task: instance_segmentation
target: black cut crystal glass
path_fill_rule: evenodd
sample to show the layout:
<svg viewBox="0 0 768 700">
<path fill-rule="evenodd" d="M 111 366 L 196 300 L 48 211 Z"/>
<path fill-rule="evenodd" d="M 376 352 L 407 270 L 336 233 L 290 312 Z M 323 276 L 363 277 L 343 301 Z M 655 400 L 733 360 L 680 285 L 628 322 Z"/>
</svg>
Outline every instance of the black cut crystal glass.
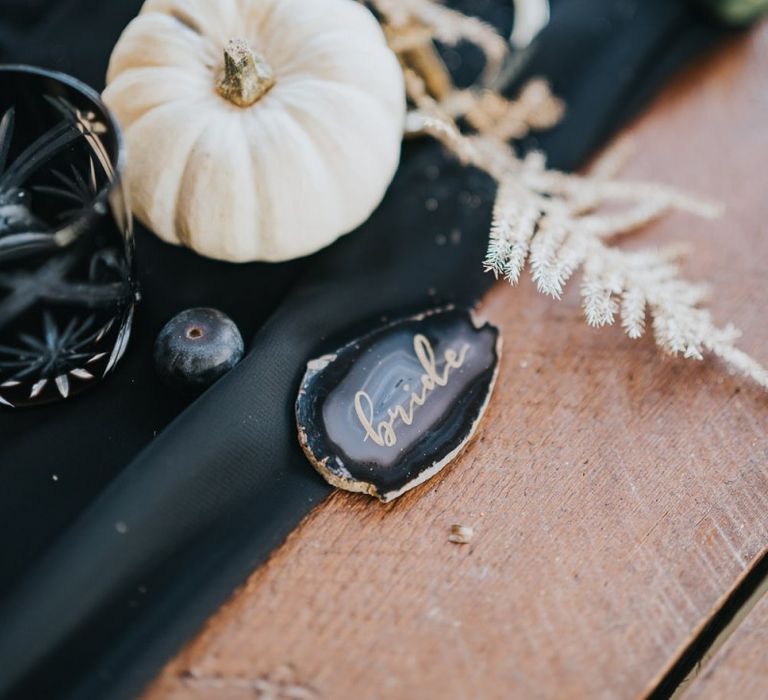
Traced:
<svg viewBox="0 0 768 700">
<path fill-rule="evenodd" d="M 126 349 L 137 294 L 134 269 L 132 217 L 121 183 L 124 154 L 119 128 L 95 92 L 69 76 L 24 66 L 0 66 L 0 405 L 7 407 L 27 406 L 64 399 L 90 387 L 112 371 Z"/>
</svg>

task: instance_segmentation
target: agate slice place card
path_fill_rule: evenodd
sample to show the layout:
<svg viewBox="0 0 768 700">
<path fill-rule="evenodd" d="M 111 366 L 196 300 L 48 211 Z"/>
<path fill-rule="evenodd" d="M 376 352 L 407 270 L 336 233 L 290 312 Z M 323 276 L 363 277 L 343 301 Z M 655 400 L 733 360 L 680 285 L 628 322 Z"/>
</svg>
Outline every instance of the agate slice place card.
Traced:
<svg viewBox="0 0 768 700">
<path fill-rule="evenodd" d="M 448 308 L 388 324 L 343 346 L 337 352 L 309 361 L 296 404 L 299 440 L 309 460 L 329 483 L 345 490 L 368 493 L 387 503 L 433 476 L 456 456 L 474 433 L 488 403 L 497 374 L 502 342 L 497 328 L 464 310 Z"/>
</svg>

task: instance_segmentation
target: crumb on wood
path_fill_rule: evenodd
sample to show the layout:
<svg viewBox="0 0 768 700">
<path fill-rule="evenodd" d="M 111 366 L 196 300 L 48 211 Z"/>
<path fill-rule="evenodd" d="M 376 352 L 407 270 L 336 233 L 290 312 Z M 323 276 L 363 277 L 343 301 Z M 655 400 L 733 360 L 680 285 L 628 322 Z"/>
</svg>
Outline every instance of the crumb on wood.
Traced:
<svg viewBox="0 0 768 700">
<path fill-rule="evenodd" d="M 458 544 L 468 544 L 471 540 L 474 534 L 473 528 L 469 526 L 457 524 L 451 526 L 449 537 L 447 538 L 450 542 Z"/>
</svg>

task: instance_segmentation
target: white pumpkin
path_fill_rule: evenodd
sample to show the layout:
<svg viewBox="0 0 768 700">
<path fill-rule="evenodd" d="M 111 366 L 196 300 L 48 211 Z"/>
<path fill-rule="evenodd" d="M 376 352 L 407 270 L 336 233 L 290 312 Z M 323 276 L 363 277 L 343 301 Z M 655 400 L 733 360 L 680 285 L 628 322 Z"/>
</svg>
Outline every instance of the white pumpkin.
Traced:
<svg viewBox="0 0 768 700">
<path fill-rule="evenodd" d="M 189 246 L 202 255 L 232 261 L 280 261 L 313 253 L 362 223 L 378 205 L 397 167 L 406 107 L 402 72 L 374 16 L 355 0 L 148 0 L 118 41 L 110 61 L 104 98 L 124 128 L 128 151 L 127 181 L 135 214 L 164 240 Z"/>
</svg>

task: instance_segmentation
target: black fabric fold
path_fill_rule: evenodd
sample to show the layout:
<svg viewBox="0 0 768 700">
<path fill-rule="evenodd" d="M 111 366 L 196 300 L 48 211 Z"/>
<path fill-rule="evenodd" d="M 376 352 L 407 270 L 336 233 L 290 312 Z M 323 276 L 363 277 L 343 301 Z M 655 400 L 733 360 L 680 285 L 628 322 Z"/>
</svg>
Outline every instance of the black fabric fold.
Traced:
<svg viewBox="0 0 768 700">
<path fill-rule="evenodd" d="M 312 258 L 280 266 L 218 264 L 163 244 L 141 231 L 137 245 L 144 301 L 130 350 L 116 375 L 72 404 L 0 416 L 0 476 L 6 485 L 0 503 L 3 556 L 0 573 L 0 695 L 22 698 L 121 698 L 134 696 L 164 662 L 330 489 L 312 470 L 297 445 L 292 407 L 306 360 L 336 347 L 382 321 L 447 303 L 473 306 L 494 280 L 481 271 L 495 186 L 485 175 L 450 162 L 437 144 L 423 141 L 406 145 L 401 166 L 383 204 L 359 230 Z M 720 34 L 685 3 L 666 0 L 565 0 L 553 4 L 553 21 L 538 40 L 525 74 L 547 76 L 570 108 L 564 124 L 525 143 L 543 149 L 556 167 L 576 168 L 684 62 L 713 44 Z M 251 342 L 243 363 L 184 410 L 185 401 L 161 388 L 151 373 L 151 341 L 165 318 L 190 305 L 215 305 L 232 315 Z M 63 68 L 99 85 L 112 43 L 140 3 L 68 0 L 55 28 L 39 17 L 25 42 L 1 43 L 5 58 Z M 511 20 L 509 4 L 500 0 L 466 3 L 508 30 Z M 479 57 L 468 51 L 462 69 L 470 73 L 479 69 Z M 98 38 L 89 45 L 83 36 L 98 29 Z M 48 43 L 55 31 L 59 59 Z"/>
</svg>

